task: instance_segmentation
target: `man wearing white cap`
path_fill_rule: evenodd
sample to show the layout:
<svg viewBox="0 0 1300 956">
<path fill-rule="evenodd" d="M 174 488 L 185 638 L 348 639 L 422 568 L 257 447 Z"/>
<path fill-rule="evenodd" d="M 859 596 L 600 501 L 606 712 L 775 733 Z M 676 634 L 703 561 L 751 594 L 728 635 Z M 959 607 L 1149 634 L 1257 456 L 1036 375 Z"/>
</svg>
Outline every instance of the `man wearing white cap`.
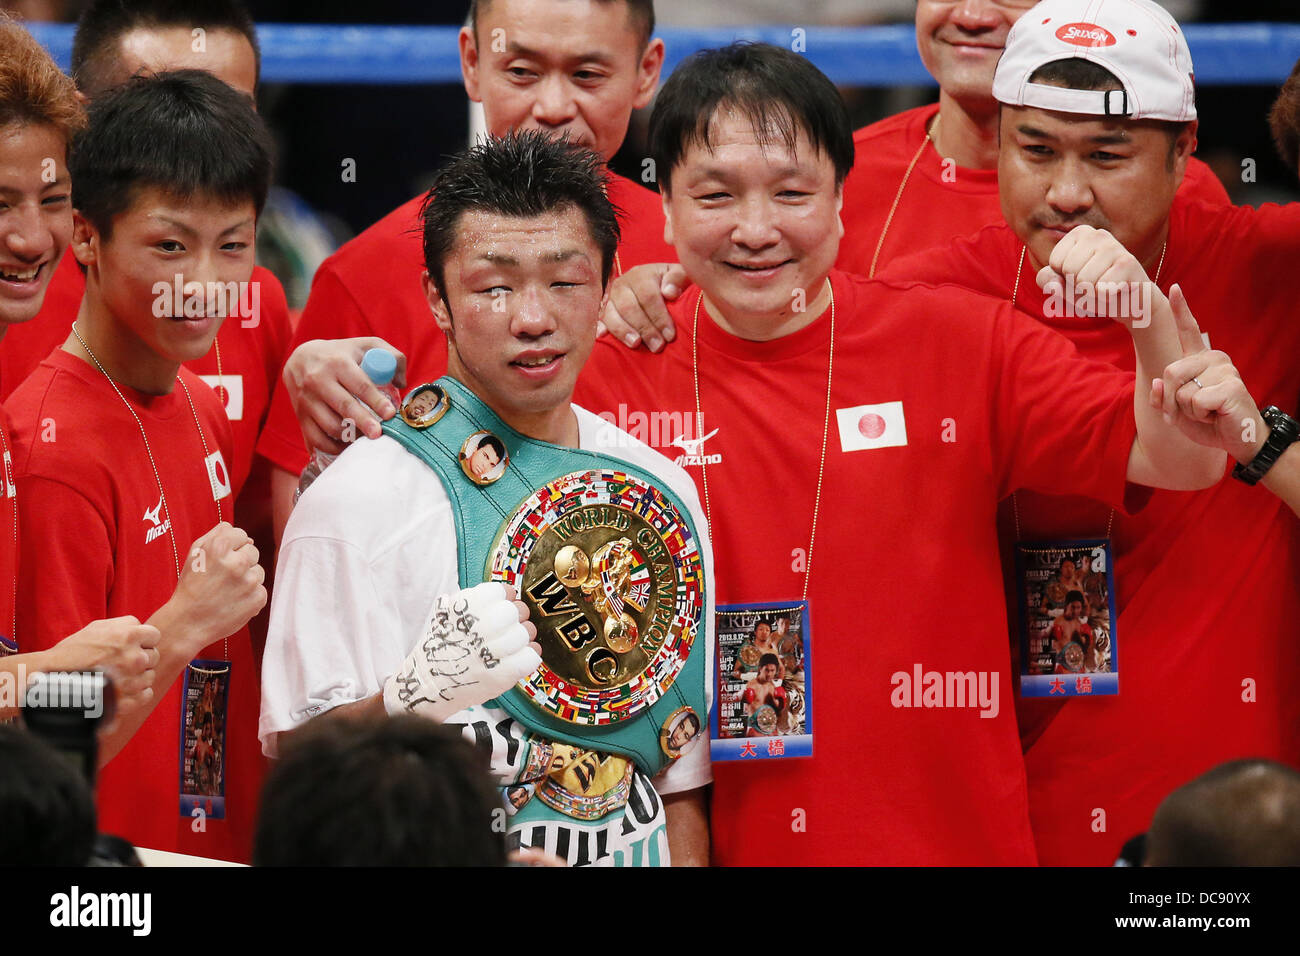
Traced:
<svg viewBox="0 0 1300 956">
<path fill-rule="evenodd" d="M 1128 336 L 1104 313 L 1106 302 L 1080 286 L 1039 288 L 1033 279 L 1062 239 L 1083 225 L 1111 232 L 1135 255 L 1162 291 L 1180 286 L 1214 348 L 1229 353 L 1262 406 L 1294 407 L 1300 391 L 1300 328 L 1283 278 L 1300 258 L 1300 206 L 1241 208 L 1175 199 L 1196 140 L 1192 60 L 1180 28 L 1162 8 L 1145 0 L 1045 0 L 1012 29 L 992 87 L 1001 107 L 999 178 L 1004 224 L 890 265 L 889 277 L 958 283 L 1006 299 L 1071 338 L 1085 355 L 1132 369 Z M 1042 863 L 1110 863 L 1125 839 L 1145 828 L 1161 798 L 1180 783 L 1225 760 L 1251 755 L 1295 761 L 1300 751 L 1300 703 L 1287 684 L 1300 669 L 1294 622 L 1300 617 L 1300 527 L 1244 467 L 1214 487 L 1191 495 L 1157 492 L 1141 514 L 1126 517 L 1085 501 L 1020 492 L 1001 507 L 1003 553 L 1047 539 L 1111 539 L 1118 693 L 1096 699 L 1018 699 L 1036 844 Z M 1183 399 L 1208 384 L 1191 378 L 1177 388 Z M 1242 434 L 1236 444 L 1268 437 Z"/>
<path fill-rule="evenodd" d="M 873 276 L 895 258 L 911 255 L 1001 221 L 998 199 L 998 102 L 990 87 L 1009 30 L 1035 5 L 1034 0 L 918 0 L 916 14 L 917 45 L 924 65 L 940 84 L 939 102 L 900 113 L 865 127 L 855 134 L 857 160 L 846 182 L 843 214 L 845 236 L 836 265 L 845 270 Z M 1191 159 L 1181 191 L 1190 198 L 1228 204 L 1227 192 L 1206 164 Z"/>
<path fill-rule="evenodd" d="M 845 182 L 842 216 L 844 230 L 836 265 L 841 270 L 871 276 L 885 268 L 892 260 L 934 247 L 1002 221 L 998 195 L 998 102 L 992 94 L 993 74 L 1009 30 L 1038 0 L 918 0 L 915 19 L 917 46 L 924 66 L 940 85 L 940 101 L 889 116 L 854 133 L 855 163 Z M 642 265 L 614 281 L 604 319 L 611 332 L 633 345 L 643 339 L 653 351 L 676 334 L 654 284 L 645 281 L 649 275 L 676 289 L 685 288 L 677 267 Z M 1227 205 L 1227 192 L 1206 164 L 1192 158 L 1179 195 Z"/>
</svg>

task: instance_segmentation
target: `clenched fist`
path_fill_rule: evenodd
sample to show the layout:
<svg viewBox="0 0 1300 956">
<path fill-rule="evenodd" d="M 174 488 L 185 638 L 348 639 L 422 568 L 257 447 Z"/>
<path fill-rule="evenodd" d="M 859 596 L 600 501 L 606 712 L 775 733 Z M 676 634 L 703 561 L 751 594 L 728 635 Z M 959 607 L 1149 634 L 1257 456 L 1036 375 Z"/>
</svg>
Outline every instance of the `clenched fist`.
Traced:
<svg viewBox="0 0 1300 956">
<path fill-rule="evenodd" d="M 441 723 L 459 711 L 498 697 L 530 674 L 541 664 L 540 647 L 530 641 L 537 634 L 534 626 L 527 620 L 528 610 L 505 585 L 493 581 L 436 598 L 418 643 L 396 673 L 386 681 L 383 691 L 384 707 L 392 716 L 409 711 Z"/>
<path fill-rule="evenodd" d="M 133 615 L 95 621 L 58 643 L 46 653 L 40 668 L 52 672 L 104 671 L 111 678 L 116 692 L 116 713 L 121 715 L 150 700 L 154 694 L 155 669 L 159 661 L 160 631 L 151 625 L 143 624 Z"/>
<path fill-rule="evenodd" d="M 1155 300 L 1164 296 L 1147 275 L 1140 261 L 1109 231 L 1079 224 L 1058 241 L 1051 254 L 1049 262 L 1036 276 L 1036 282 L 1045 292 L 1068 293 L 1074 314 L 1107 317 L 1133 328 L 1146 328 L 1150 323 Z M 1067 291 L 1066 277 L 1072 278 L 1072 290 Z"/>
<path fill-rule="evenodd" d="M 265 574 L 258 562 L 259 554 L 251 539 L 244 531 L 222 522 L 197 539 L 189 548 L 177 587 L 169 604 L 182 614 L 194 643 L 190 649 L 193 657 L 211 643 L 233 634 L 265 606 L 268 595 L 263 585 Z"/>
</svg>

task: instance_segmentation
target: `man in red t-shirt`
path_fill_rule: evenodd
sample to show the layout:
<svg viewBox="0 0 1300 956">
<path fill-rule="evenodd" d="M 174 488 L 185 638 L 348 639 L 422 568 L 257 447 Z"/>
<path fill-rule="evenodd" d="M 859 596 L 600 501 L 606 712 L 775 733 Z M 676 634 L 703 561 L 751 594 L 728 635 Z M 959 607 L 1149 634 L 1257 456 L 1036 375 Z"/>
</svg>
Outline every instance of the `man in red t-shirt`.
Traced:
<svg viewBox="0 0 1300 956">
<path fill-rule="evenodd" d="M 70 335 L 9 398 L 22 535 L 17 614 L 19 633 L 39 651 L 91 620 L 135 610 L 160 632 L 152 698 L 120 721 L 107 749 L 121 748 L 98 777 L 99 826 L 146 847 L 238 860 L 249 857 L 262 764 L 257 740 L 258 688 L 246 623 L 267 601 L 256 549 L 245 533 L 231 526 L 230 425 L 215 394 L 182 365 L 208 351 L 227 311 L 215 302 L 176 314 L 154 289 L 176 273 L 209 289 L 251 281 L 255 224 L 270 183 L 271 137 L 246 99 L 206 72 L 188 71 L 133 81 L 97 98 L 70 162 L 75 213 L 72 249 L 86 272 L 86 291 Z M 186 791 L 180 763 L 199 729 L 182 716 L 194 711 L 187 698 L 215 675 L 225 675 L 225 713 L 213 721 L 226 735 L 213 743 L 224 756 L 226 787 L 221 798 Z"/>
<path fill-rule="evenodd" d="M 917 45 L 923 64 L 940 86 L 939 102 L 908 110 L 864 127 L 855 133 L 855 163 L 845 182 L 841 218 L 845 229 L 836 264 L 842 270 L 872 276 L 895 258 L 936 246 L 1002 221 L 997 185 L 997 102 L 992 93 L 993 74 L 1010 28 L 1038 0 L 1008 0 L 996 3 L 954 3 L 949 0 L 918 0 L 915 20 Z M 684 287 L 679 267 L 644 266 L 613 285 L 604 324 L 632 348 L 644 340 L 653 352 L 676 335 L 657 288 L 662 280 L 671 299 Z M 1181 194 L 1221 205 L 1230 201 L 1223 186 L 1204 162 L 1190 160 Z"/>
<path fill-rule="evenodd" d="M 939 102 L 900 113 L 860 129 L 855 135 L 855 166 L 846 180 L 843 216 L 845 235 L 836 264 L 840 269 L 872 276 L 897 257 L 917 253 L 1001 221 L 998 193 L 998 103 L 992 91 L 994 73 L 1010 29 L 1037 0 L 1011 0 L 1007 3 L 955 4 L 938 0 L 919 0 L 916 13 L 917 44 L 923 64 L 940 85 Z M 1227 205 L 1227 192 L 1208 166 L 1192 158 L 1181 191 L 1189 197 Z"/>
<path fill-rule="evenodd" d="M 1012 710 L 1001 706 L 997 688 L 1010 686 L 995 520 L 996 502 L 1016 487 L 1066 488 L 1126 507 L 1145 495 L 1128 482 L 1204 487 L 1221 475 L 1223 455 L 1203 457 L 1144 400 L 1136 403 L 1129 376 L 1079 358 L 1067 341 L 1018 316 L 1009 305 L 957 288 L 874 282 L 835 271 L 841 184 L 854 155 L 847 113 L 832 83 L 804 58 L 776 46 L 741 45 L 695 55 L 679 67 L 658 95 L 649 135 L 665 197 L 667 232 L 695 289 L 671 305 L 683 341 L 659 354 L 599 343 L 580 380 L 576 400 L 672 455 L 671 447 L 700 486 L 715 546 L 718 604 L 759 609 L 808 601 L 806 707 L 813 740 L 811 758 L 715 761 L 712 827 L 718 863 L 1030 864 L 1034 862 L 1023 766 Z M 1068 276 L 1101 267 L 1141 277 L 1137 261 L 1099 231 L 1062 246 L 1054 264 Z M 1166 299 L 1154 296 L 1152 322 L 1131 332 L 1143 375 L 1183 354 Z M 920 686 L 927 670 L 950 687 L 968 674 L 973 695 L 937 696 Z M 1232 376 L 1225 356 L 1214 353 L 1208 383 Z M 962 608 L 960 638 L 936 606 Z"/>
<path fill-rule="evenodd" d="M 52 271 L 71 239 L 73 226 L 66 166 L 67 142 L 84 123 L 84 114 L 73 85 L 34 38 L 17 23 L 2 22 L 0 26 L 0 111 L 7 121 L 0 129 L 0 194 L 5 197 L 6 213 L 0 216 L 0 336 L 33 320 L 47 296 Z M 0 721 L 16 715 L 28 675 L 40 672 L 104 670 L 113 678 L 117 713 L 125 714 L 150 696 L 160 636 L 156 626 L 142 625 L 134 615 L 93 622 L 46 650 L 21 652 L 16 620 L 19 548 L 18 501 L 8 415 L 0 407 L 0 449 L 4 471 L 0 475 Z M 47 175 L 47 162 L 53 162 L 53 179 Z"/>
<path fill-rule="evenodd" d="M 609 160 L 623 142 L 632 110 L 646 106 L 655 91 L 664 55 L 663 40 L 653 39 L 653 7 L 649 0 L 478 0 L 471 9 L 471 22 L 459 35 L 465 86 L 470 99 L 482 103 L 489 135 L 533 128 L 567 136 Z M 379 424 L 349 396 L 356 395 L 387 419 L 394 411 L 359 370 L 358 362 L 367 347 L 387 344 L 406 356 L 405 380 L 415 384 L 433 380 L 446 370 L 446 339 L 433 323 L 419 283 L 423 268 L 418 214 L 423 195 L 404 204 L 344 246 L 319 267 L 292 346 L 315 340 L 359 339 L 325 349 L 317 365 L 291 364 L 284 374 L 290 385 L 310 385 L 323 373 L 328 380 L 298 411 L 303 425 L 295 418 L 296 395 L 284 385 L 277 389 L 268 423 L 257 449 L 276 466 L 273 481 L 277 528 L 286 520 L 299 474 L 307 462 L 309 446 L 341 452 L 345 417 L 361 432 L 377 438 Z M 659 195 L 628 179 L 611 173 L 608 196 L 623 213 L 623 238 L 616 258 L 615 276 L 640 263 L 668 261 L 673 253 L 663 241 L 663 214 Z"/>
<path fill-rule="evenodd" d="M 995 86 L 1003 100 L 1000 181 L 1005 221 L 946 247 L 894 262 L 884 275 L 897 281 L 954 282 L 1015 304 L 1073 341 L 1084 355 L 1128 370 L 1134 368 L 1128 338 L 1112 319 L 1081 313 L 1085 290 L 1050 285 L 1043 295 L 1033 280 L 1068 230 L 1080 225 L 1108 229 L 1140 260 L 1162 290 L 1180 286 L 1213 347 L 1227 352 L 1262 403 L 1293 409 L 1300 390 L 1300 334 L 1291 293 L 1279 281 L 1300 257 L 1300 207 L 1235 208 L 1185 200 L 1177 191 L 1196 135 L 1189 55 L 1171 18 L 1154 19 L 1148 5 L 1110 3 L 1095 27 L 1120 41 L 1110 46 L 1078 48 L 1054 35 L 1083 19 L 1088 3 L 1048 0 L 1027 29 L 1013 31 Z M 1300 645 L 1292 638 L 1300 610 L 1300 527 L 1269 494 L 1228 478 L 1192 496 L 1156 493 L 1140 515 L 1122 516 L 1095 502 L 1021 491 L 1002 505 L 1001 528 L 1005 552 L 1018 540 L 1112 537 L 1119 695 L 1066 701 L 1026 698 L 1017 704 L 1026 753 L 1032 819 L 1040 860 L 1054 864 L 1110 864 L 1127 838 L 1144 829 L 1160 800 L 1174 787 L 1224 760 L 1253 755 L 1295 761 L 1300 757 L 1300 703 L 1288 687 L 1289 676 L 1300 671 Z M 1142 38 L 1134 53 L 1127 52 L 1130 30 Z M 1126 118 L 1124 100 L 1141 111 Z"/>
<path fill-rule="evenodd" d="M 72 69 L 82 94 L 91 100 L 133 76 L 175 69 L 203 69 L 254 100 L 261 61 L 253 20 L 239 0 L 214 0 L 197 13 L 167 0 L 146 0 L 125 5 L 115 0 L 95 0 L 81 14 L 73 44 Z M 292 328 L 282 284 L 268 269 L 257 266 L 247 299 L 220 331 L 211 351 L 185 364 L 217 391 L 231 422 L 234 444 L 230 463 L 236 522 L 270 553 L 272 546 L 270 464 L 254 456 L 257 438 L 268 415 L 272 394 L 288 354 Z M 0 401 L 5 400 L 45 357 L 64 342 L 79 307 L 86 280 L 72 255 L 59 261 L 39 316 L 16 331 L 0 356 Z M 264 644 L 266 617 L 260 614 L 253 624 L 255 647 Z M 197 50 L 192 30 L 204 29 L 203 44 Z"/>
</svg>

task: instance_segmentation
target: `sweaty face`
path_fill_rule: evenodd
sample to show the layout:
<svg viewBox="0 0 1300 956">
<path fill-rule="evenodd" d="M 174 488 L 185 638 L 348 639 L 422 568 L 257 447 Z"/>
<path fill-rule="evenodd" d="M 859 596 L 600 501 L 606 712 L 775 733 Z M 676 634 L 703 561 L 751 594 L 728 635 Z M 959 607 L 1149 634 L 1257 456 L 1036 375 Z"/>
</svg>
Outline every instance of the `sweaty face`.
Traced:
<svg viewBox="0 0 1300 956">
<path fill-rule="evenodd" d="M 591 0 L 493 0 L 480 6 L 476 35 L 467 28 L 461 34 L 462 69 L 470 98 L 483 104 L 487 129 L 492 136 L 502 136 L 513 130 L 537 129 L 578 142 L 609 160 L 623 142 L 632 110 L 647 105 L 656 85 L 663 56 L 663 42 L 655 39 L 646 48 L 626 3 Z"/>
<path fill-rule="evenodd" d="M 767 664 L 762 666 L 758 674 L 758 679 L 760 683 L 773 683 L 776 677 L 777 667 L 771 664 Z"/>
<path fill-rule="evenodd" d="M 9 324 L 24 322 L 37 316 L 55 267 L 71 239 L 73 227 L 69 177 L 65 165 L 65 140 L 54 128 L 44 125 L 11 125 L 0 129 L 0 335 Z"/>
<path fill-rule="evenodd" d="M 203 70 L 213 74 L 228 85 L 253 98 L 257 80 L 256 61 L 251 44 L 241 33 L 225 29 L 207 30 L 197 36 L 193 30 L 181 27 L 140 28 L 123 35 L 120 46 L 118 68 L 112 77 L 112 84 L 121 83 L 131 76 L 184 69 Z"/>
<path fill-rule="evenodd" d="M 593 346 L 602 296 L 600 251 L 580 210 L 573 206 L 532 218 L 522 219 L 478 211 L 465 214 L 458 223 L 456 243 L 443 265 L 449 314 L 426 274 L 426 296 L 451 345 L 450 370 L 503 417 L 541 414 L 569 402 L 576 379 Z"/>
<path fill-rule="evenodd" d="M 1166 233 L 1169 210 L 1195 142 L 1195 123 L 1178 135 L 1171 163 L 1170 140 L 1165 123 L 1087 116 L 1031 108 L 1004 106 L 1001 113 L 999 167 L 999 188 L 1004 218 L 1025 243 L 1039 266 L 1046 264 L 1057 241 L 1077 225 L 1084 224 L 1107 230 L 1144 263 L 1158 256 Z"/>
<path fill-rule="evenodd" d="M 984 100 L 993 105 L 992 86 L 996 66 L 1011 26 L 1038 0 L 919 0 L 916 12 L 916 32 L 918 49 L 923 63 L 945 93 L 959 100 Z"/>
<path fill-rule="evenodd" d="M 133 346 L 175 362 L 189 361 L 206 355 L 231 305 L 229 292 L 250 280 L 254 266 L 255 208 L 251 199 L 233 206 L 200 196 L 182 199 L 152 187 L 139 191 L 130 207 L 114 219 L 110 238 L 79 218 L 74 249 L 79 260 L 89 268 L 88 282 L 96 282 L 102 302 Z M 179 273 L 184 293 L 189 283 L 200 283 L 203 293 L 181 296 L 182 314 L 176 315 L 174 288 Z M 184 316 L 185 306 L 199 315 Z"/>
<path fill-rule="evenodd" d="M 747 116 L 728 110 L 724 104 L 715 114 L 710 123 L 711 148 L 693 142 L 671 173 L 671 190 L 664 198 L 667 241 L 673 245 L 690 279 L 703 289 L 712 312 L 734 325 L 740 323 L 776 330 L 793 315 L 800 300 L 811 309 L 834 262 L 843 230 L 839 215 L 842 199 L 830 157 L 812 147 L 801 129 L 792 149 L 776 134 L 764 144 Z"/>
</svg>

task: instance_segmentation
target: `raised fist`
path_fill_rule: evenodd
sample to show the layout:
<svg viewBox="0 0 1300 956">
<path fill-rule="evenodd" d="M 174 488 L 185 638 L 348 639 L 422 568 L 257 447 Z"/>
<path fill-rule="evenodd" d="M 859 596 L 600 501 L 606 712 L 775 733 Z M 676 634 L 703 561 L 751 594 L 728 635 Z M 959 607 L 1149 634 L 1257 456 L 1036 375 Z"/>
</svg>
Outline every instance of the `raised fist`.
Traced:
<svg viewBox="0 0 1300 956">
<path fill-rule="evenodd" d="M 416 647 L 384 686 L 383 699 L 388 714 L 411 712 L 441 723 L 455 713 L 499 696 L 531 673 L 541 664 L 540 647 L 530 641 L 536 634 L 534 626 L 527 620 L 528 610 L 505 585 L 493 581 L 436 598 Z"/>
<path fill-rule="evenodd" d="M 234 633 L 260 611 L 267 601 L 267 593 L 263 585 L 265 574 L 258 562 L 259 553 L 247 533 L 222 521 L 196 540 L 191 546 L 183 563 L 180 580 L 169 603 L 184 614 L 184 619 L 190 623 L 195 646 L 190 648 L 191 656 L 196 655 L 205 647 Z"/>
</svg>

